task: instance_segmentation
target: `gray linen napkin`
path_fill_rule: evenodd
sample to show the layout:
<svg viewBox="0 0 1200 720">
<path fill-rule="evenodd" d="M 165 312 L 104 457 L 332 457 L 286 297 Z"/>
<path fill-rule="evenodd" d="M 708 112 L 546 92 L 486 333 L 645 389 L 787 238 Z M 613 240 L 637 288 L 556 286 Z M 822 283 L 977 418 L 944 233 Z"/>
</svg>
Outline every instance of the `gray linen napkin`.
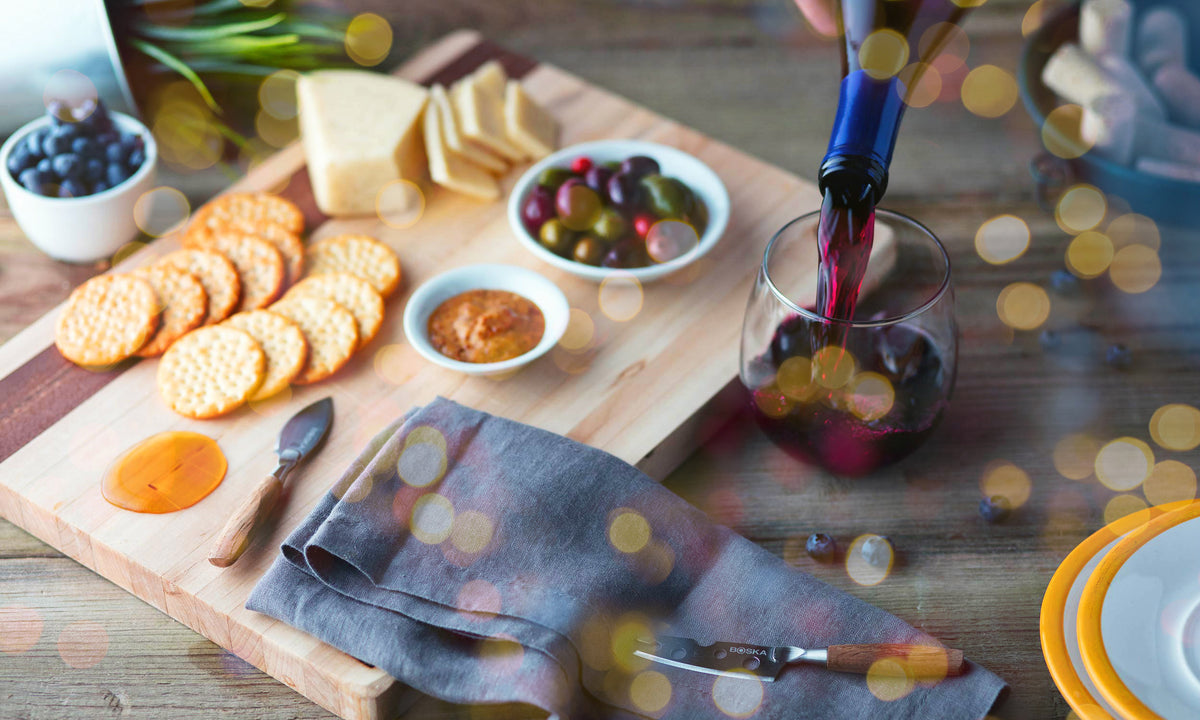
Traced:
<svg viewBox="0 0 1200 720">
<path fill-rule="evenodd" d="M 679 719 L 728 717 L 899 720 L 903 718 L 982 718 L 1004 685 L 998 677 L 974 664 L 965 676 L 910 688 L 898 681 L 873 693 L 862 676 L 834 673 L 815 666 L 791 666 L 774 683 L 706 675 L 649 663 L 631 655 L 637 637 L 658 633 L 768 645 L 819 647 L 845 642 L 935 642 L 891 615 L 789 567 L 773 555 L 723 527 L 629 465 L 608 454 L 545 431 L 482 413 L 440 398 L 382 431 L 283 547 L 282 554 L 255 588 L 246 606 L 298 627 L 428 694 L 459 703 L 526 703 L 565 718 L 645 717 Z"/>
</svg>

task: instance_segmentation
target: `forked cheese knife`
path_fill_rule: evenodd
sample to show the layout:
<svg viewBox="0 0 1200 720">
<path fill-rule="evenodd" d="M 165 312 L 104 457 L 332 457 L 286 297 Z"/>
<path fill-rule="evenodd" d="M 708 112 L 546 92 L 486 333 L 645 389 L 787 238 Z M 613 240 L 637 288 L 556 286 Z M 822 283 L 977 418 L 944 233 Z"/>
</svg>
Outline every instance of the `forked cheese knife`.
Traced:
<svg viewBox="0 0 1200 720">
<path fill-rule="evenodd" d="M 909 676 L 916 680 L 939 680 L 945 677 L 961 675 L 966 670 L 962 651 L 930 646 L 902 644 L 863 644 L 837 645 L 819 649 L 808 649 L 790 646 L 761 646 L 742 643 L 716 642 L 710 645 L 702 645 L 690 638 L 661 636 L 655 639 L 640 638 L 634 654 L 657 663 L 702 673 L 775 681 L 786 666 L 801 662 L 821 664 L 834 671 L 867 674 L 868 672 L 899 676 Z"/>
<path fill-rule="evenodd" d="M 277 502 L 285 479 L 301 460 L 311 453 L 325 437 L 332 422 L 333 410 L 333 398 L 327 397 L 309 405 L 289 419 L 281 431 L 276 449 L 279 461 L 275 471 L 262 480 L 242 506 L 232 515 L 218 536 L 208 560 L 211 564 L 223 568 L 232 565 L 244 552 L 258 523 L 269 514 Z"/>
</svg>

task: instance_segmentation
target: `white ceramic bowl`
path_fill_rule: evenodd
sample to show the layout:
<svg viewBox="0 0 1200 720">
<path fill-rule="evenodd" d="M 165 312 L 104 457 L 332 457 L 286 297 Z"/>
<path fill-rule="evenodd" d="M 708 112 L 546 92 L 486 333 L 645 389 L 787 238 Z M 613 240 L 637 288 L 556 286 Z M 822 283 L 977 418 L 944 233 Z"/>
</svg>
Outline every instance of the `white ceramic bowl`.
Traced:
<svg viewBox="0 0 1200 720">
<path fill-rule="evenodd" d="M 414 291 L 406 305 L 403 322 L 405 334 L 413 347 L 426 359 L 440 366 L 472 375 L 496 375 L 512 371 L 531 362 L 549 351 L 561 338 L 567 326 L 570 308 L 565 296 L 555 284 L 537 272 L 517 266 L 494 264 L 479 264 L 460 267 L 443 273 L 425 282 Z M 505 361 L 490 363 L 469 363 L 446 357 L 432 346 L 428 337 L 428 321 L 430 316 L 445 300 L 465 292 L 478 289 L 505 290 L 522 296 L 534 303 L 543 313 L 545 324 L 543 336 L 534 348 L 522 355 Z"/>
<path fill-rule="evenodd" d="M 49 124 L 49 117 L 41 117 L 25 125 L 10 136 L 0 149 L 0 183 L 16 221 L 33 244 L 54 259 L 80 263 L 94 262 L 110 257 L 125 244 L 137 237 L 139 231 L 134 216 L 134 206 L 138 199 L 153 187 L 158 152 L 153 137 L 143 124 L 128 115 L 110 111 L 113 121 L 123 133 L 139 132 L 145 140 L 145 160 L 136 173 L 117 186 L 96 194 L 75 198 L 51 198 L 35 194 L 24 188 L 7 170 L 7 161 L 14 148 L 32 132 Z"/>
<path fill-rule="evenodd" d="M 727 189 L 715 172 L 695 157 L 675 148 L 651 142 L 632 140 L 604 140 L 577 144 L 561 149 L 533 165 L 518 180 L 509 197 L 508 217 L 511 228 L 521 245 L 546 262 L 560 269 L 598 282 L 616 272 L 637 278 L 641 282 L 651 281 L 674 272 L 693 262 L 711 250 L 721 238 L 728 224 L 730 208 L 730 201 Z M 709 216 L 707 226 L 696 247 L 683 255 L 670 261 L 645 267 L 620 269 L 591 266 L 564 258 L 546 249 L 526 229 L 521 219 L 521 208 L 543 170 L 549 167 L 567 167 L 575 157 L 587 156 L 597 163 L 623 160 L 633 155 L 645 155 L 659 162 L 662 174 L 682 180 L 705 203 Z"/>
</svg>

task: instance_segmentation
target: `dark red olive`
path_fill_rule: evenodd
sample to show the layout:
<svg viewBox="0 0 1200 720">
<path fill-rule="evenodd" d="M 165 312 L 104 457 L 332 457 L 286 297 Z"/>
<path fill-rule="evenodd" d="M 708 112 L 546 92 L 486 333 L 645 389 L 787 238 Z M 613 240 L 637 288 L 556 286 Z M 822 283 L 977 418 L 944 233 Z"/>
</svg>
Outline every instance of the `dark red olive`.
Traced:
<svg viewBox="0 0 1200 720">
<path fill-rule="evenodd" d="M 606 187 L 609 180 L 614 174 L 612 170 L 601 165 L 595 165 L 588 169 L 584 176 L 584 180 L 587 186 L 591 188 L 603 197 L 607 194 Z"/>
<path fill-rule="evenodd" d="M 529 233 L 536 237 L 541 227 L 546 221 L 555 217 L 556 211 L 554 193 L 544 186 L 537 186 L 531 191 L 522 208 L 522 220 Z"/>
<path fill-rule="evenodd" d="M 638 202 L 641 192 L 637 179 L 633 176 L 626 173 L 618 172 L 609 179 L 606 187 L 608 200 L 612 206 L 624 212 L 630 212 L 634 210 Z"/>
<path fill-rule="evenodd" d="M 644 267 L 650 264 L 644 241 L 639 238 L 631 237 L 613 245 L 605 255 L 601 263 L 602 267 L 617 268 L 627 268 Z"/>
<path fill-rule="evenodd" d="M 660 167 L 658 162 L 652 158 L 645 156 L 632 156 L 622 161 L 620 171 L 627 174 L 631 175 L 636 179 L 640 179 L 645 176 L 660 173 Z"/>
</svg>

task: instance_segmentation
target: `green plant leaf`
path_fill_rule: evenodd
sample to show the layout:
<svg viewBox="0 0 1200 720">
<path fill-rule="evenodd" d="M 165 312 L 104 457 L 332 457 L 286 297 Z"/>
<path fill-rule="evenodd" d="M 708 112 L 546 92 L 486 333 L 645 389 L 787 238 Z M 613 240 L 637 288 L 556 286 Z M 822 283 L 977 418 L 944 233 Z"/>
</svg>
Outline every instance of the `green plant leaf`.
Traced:
<svg viewBox="0 0 1200 720">
<path fill-rule="evenodd" d="M 221 114 L 221 109 L 202 80 L 188 65 L 178 58 L 153 44 L 137 38 L 131 38 L 130 43 L 134 48 L 166 66 L 173 69 L 190 82 L 196 89 L 210 109 L 217 114 Z"/>
<path fill-rule="evenodd" d="M 135 32 L 148 38 L 171 41 L 200 41 L 239 35 L 246 35 L 278 25 L 286 19 L 286 14 L 281 12 L 258 20 L 224 23 L 215 25 L 188 27 L 171 27 L 150 23 L 139 23 L 134 26 Z"/>
</svg>

